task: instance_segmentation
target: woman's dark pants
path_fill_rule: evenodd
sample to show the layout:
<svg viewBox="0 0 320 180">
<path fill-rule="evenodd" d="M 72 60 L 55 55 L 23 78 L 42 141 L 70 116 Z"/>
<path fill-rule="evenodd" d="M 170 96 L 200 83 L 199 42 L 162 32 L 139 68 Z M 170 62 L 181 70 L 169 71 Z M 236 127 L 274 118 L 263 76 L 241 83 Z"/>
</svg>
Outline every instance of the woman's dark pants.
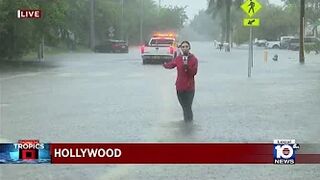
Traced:
<svg viewBox="0 0 320 180">
<path fill-rule="evenodd" d="M 187 121 L 192 121 L 193 119 L 192 104 L 194 96 L 195 91 L 194 90 L 192 91 L 177 91 L 177 94 L 179 102 L 182 107 L 184 116 L 184 120 Z"/>
</svg>

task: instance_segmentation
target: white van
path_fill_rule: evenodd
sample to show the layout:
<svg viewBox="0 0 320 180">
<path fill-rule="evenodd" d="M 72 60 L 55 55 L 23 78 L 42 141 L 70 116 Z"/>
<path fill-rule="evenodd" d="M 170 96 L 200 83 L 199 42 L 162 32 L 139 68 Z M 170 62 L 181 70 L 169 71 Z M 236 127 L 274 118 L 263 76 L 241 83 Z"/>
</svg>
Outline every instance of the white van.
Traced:
<svg viewBox="0 0 320 180">
<path fill-rule="evenodd" d="M 290 39 L 293 39 L 295 37 L 293 36 L 281 36 L 280 39 L 280 48 L 283 49 L 288 49 L 289 47 L 289 43 Z"/>
</svg>

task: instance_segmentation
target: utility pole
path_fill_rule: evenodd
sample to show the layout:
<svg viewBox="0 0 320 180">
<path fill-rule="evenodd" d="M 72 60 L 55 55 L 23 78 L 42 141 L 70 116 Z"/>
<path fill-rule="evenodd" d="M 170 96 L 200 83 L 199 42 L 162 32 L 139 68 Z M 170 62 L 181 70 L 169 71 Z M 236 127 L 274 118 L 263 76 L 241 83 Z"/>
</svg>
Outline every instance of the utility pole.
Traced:
<svg viewBox="0 0 320 180">
<path fill-rule="evenodd" d="M 94 49 L 95 45 L 95 23 L 94 19 L 95 9 L 95 0 L 91 0 L 90 3 L 90 48 L 93 49 Z"/>
<path fill-rule="evenodd" d="M 304 33 L 305 17 L 305 0 L 300 0 L 300 43 L 299 60 L 300 64 L 304 64 L 305 60 L 304 53 Z"/>
<path fill-rule="evenodd" d="M 140 18 L 140 42 L 142 45 L 143 41 L 143 25 L 144 11 L 144 0 L 141 0 L 140 4 L 141 3 Z"/>
</svg>

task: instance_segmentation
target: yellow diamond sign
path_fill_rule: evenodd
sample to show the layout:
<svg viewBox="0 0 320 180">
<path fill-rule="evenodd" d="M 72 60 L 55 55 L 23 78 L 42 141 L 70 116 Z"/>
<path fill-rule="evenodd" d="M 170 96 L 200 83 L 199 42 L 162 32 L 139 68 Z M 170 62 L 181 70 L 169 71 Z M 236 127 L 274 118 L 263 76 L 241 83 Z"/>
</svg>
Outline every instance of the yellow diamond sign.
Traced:
<svg viewBox="0 0 320 180">
<path fill-rule="evenodd" d="M 246 14 L 248 14 L 249 17 L 251 17 L 257 13 L 262 7 L 260 3 L 256 0 L 246 0 L 241 6 L 241 7 Z"/>
<path fill-rule="evenodd" d="M 247 18 L 249 19 L 246 18 L 244 19 L 243 20 L 243 25 L 247 27 L 256 27 L 260 26 L 260 19 L 258 18 Z"/>
</svg>

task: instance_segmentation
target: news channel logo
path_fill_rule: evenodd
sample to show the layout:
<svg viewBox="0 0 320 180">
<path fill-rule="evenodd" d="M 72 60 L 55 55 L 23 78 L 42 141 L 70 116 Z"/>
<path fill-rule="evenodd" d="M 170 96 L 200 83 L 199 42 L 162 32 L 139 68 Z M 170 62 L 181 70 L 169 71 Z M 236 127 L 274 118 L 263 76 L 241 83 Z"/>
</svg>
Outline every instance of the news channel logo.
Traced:
<svg viewBox="0 0 320 180">
<path fill-rule="evenodd" d="M 16 143 L 0 143 L 0 164 L 36 164 L 47 163 L 51 163 L 50 149 L 50 145 L 42 143 L 41 144 L 39 140 L 20 140 Z"/>
<path fill-rule="evenodd" d="M 296 144 L 295 140 L 293 139 L 276 139 L 273 144 L 274 144 L 273 154 L 274 156 L 274 164 L 295 164 L 296 151 L 300 148 L 299 144 Z"/>
</svg>

